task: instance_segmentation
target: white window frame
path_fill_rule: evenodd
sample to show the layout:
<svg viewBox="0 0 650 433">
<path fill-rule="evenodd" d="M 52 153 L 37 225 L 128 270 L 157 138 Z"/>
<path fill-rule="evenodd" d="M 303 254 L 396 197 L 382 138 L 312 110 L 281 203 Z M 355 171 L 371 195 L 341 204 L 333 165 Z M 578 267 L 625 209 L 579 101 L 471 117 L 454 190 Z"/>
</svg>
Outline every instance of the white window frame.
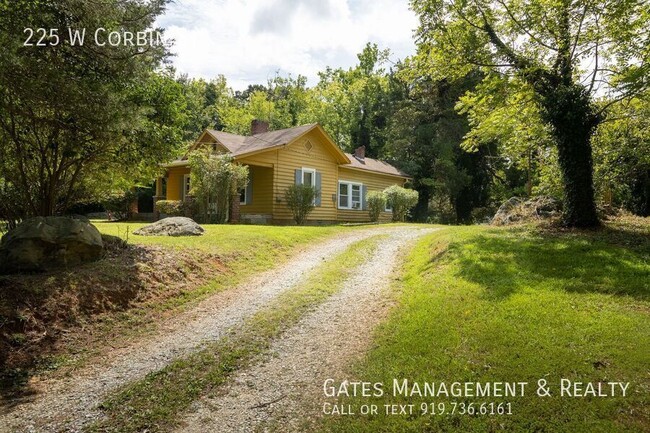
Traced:
<svg viewBox="0 0 650 433">
<path fill-rule="evenodd" d="M 311 174 L 312 176 L 312 183 L 311 185 L 314 189 L 317 188 L 316 181 L 316 170 L 312 168 L 301 167 L 301 185 L 305 185 L 305 173 L 307 172 Z M 316 197 L 315 195 L 313 202 L 315 205 L 316 201 Z M 321 192 L 317 192 L 317 194 L 319 193 Z"/>
<path fill-rule="evenodd" d="M 311 186 L 315 188 L 316 188 L 316 171 L 315 169 L 302 167 L 301 170 L 301 184 L 305 186 L 305 174 L 306 172 L 311 173 L 312 177 L 312 182 Z"/>
<path fill-rule="evenodd" d="M 363 184 L 358 182 L 342 180 L 338 180 L 337 197 L 337 205 L 338 209 L 351 210 L 363 210 Z M 348 206 L 346 207 L 340 205 L 340 189 L 342 184 L 348 185 L 347 186 Z M 352 186 L 359 186 L 359 207 L 353 207 L 352 190 Z"/>
<path fill-rule="evenodd" d="M 183 184 L 182 199 L 185 200 L 185 198 L 189 195 L 188 186 L 188 182 L 190 185 L 190 189 L 191 187 L 191 174 L 187 173 L 189 174 L 184 174 L 183 179 Z"/>
</svg>

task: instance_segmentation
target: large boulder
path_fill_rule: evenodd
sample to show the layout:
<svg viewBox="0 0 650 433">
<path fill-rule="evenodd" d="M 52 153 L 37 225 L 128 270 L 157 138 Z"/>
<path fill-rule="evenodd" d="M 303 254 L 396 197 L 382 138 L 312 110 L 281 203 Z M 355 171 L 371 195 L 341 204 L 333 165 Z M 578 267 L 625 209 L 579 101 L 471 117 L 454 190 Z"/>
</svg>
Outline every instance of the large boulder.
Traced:
<svg viewBox="0 0 650 433">
<path fill-rule="evenodd" d="M 493 218 L 491 222 L 494 225 L 501 225 L 508 224 L 514 222 L 513 210 L 519 206 L 523 203 L 523 199 L 516 197 L 512 197 L 505 201 L 499 208 Z"/>
<path fill-rule="evenodd" d="M 0 242 L 0 271 L 9 272 L 39 271 L 49 269 L 72 266 L 82 263 L 99 259 L 102 255 L 103 245 L 101 234 L 88 220 L 72 217 L 37 217 L 23 221 L 14 229 L 5 234 Z"/>
<path fill-rule="evenodd" d="M 168 217 L 134 231 L 134 235 L 151 236 L 198 236 L 204 234 L 204 229 L 190 218 L 184 217 Z"/>
</svg>

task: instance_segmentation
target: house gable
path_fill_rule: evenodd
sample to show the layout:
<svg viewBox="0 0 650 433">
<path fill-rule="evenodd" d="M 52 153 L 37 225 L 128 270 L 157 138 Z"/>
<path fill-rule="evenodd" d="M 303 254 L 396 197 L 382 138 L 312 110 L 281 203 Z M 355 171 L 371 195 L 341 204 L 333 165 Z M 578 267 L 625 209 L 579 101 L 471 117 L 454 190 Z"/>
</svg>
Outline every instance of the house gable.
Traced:
<svg viewBox="0 0 650 433">
<path fill-rule="evenodd" d="M 182 159 L 186 160 L 189 154 L 194 151 L 204 148 L 209 149 L 211 145 L 216 145 L 211 150 L 216 153 L 220 154 L 231 153 L 230 149 L 223 144 L 219 139 L 212 134 L 211 130 L 206 129 L 192 145 L 188 150 Z"/>
</svg>

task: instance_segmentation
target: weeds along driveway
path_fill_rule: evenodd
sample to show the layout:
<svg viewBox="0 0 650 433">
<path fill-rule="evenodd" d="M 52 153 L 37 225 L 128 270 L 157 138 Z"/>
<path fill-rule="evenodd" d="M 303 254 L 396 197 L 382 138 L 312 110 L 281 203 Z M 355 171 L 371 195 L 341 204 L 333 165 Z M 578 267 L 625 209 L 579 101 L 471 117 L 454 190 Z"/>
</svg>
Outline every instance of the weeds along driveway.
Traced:
<svg viewBox="0 0 650 433">
<path fill-rule="evenodd" d="M 284 265 L 274 270 L 266 272 L 235 288 L 215 294 L 194 308 L 162 324 L 157 335 L 110 352 L 110 359 L 99 365 L 88 365 L 73 373 L 71 377 L 44 383 L 44 391 L 32 401 L 12 408 L 0 415 L 0 432 L 16 432 L 79 431 L 83 426 L 97 418 L 100 414 L 96 407 L 108 393 L 123 385 L 141 378 L 148 373 L 160 370 L 176 358 L 192 352 L 204 342 L 217 340 L 230 329 L 240 324 L 277 296 L 294 286 L 326 259 L 343 251 L 355 242 L 379 234 L 390 234 L 389 241 L 380 250 L 399 242 L 399 233 L 424 233 L 424 230 L 411 227 L 392 227 L 367 229 L 351 232 L 301 251 Z"/>
</svg>

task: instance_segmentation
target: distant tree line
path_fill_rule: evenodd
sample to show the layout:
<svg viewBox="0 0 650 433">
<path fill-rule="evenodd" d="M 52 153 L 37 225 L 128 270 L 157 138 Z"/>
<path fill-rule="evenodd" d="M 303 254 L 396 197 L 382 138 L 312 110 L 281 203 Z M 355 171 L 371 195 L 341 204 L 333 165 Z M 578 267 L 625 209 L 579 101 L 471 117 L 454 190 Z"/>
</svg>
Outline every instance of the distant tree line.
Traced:
<svg viewBox="0 0 650 433">
<path fill-rule="evenodd" d="M 387 160 L 411 174 L 420 199 L 411 217 L 421 222 L 468 223 L 485 220 L 508 197 L 545 194 L 564 199 L 566 225 L 591 226 L 597 224 L 596 205 L 621 207 L 640 215 L 650 215 L 650 150 L 649 5 L 643 2 L 535 1 L 445 1 L 415 0 L 410 4 L 420 19 L 417 55 L 394 63 L 389 52 L 369 43 L 358 56 L 358 63 L 350 68 L 325 68 L 311 88 L 304 76 L 278 76 L 240 91 L 233 90 L 222 75 L 206 81 L 181 75 L 166 64 L 167 47 L 155 47 L 143 52 L 127 47 L 94 49 L 65 46 L 36 50 L 21 46 L 25 23 L 41 22 L 56 27 L 93 25 L 138 30 L 149 28 L 164 9 L 166 1 L 111 0 L 97 5 L 70 0 L 56 2 L 18 1 L 0 5 L 0 83 L 0 219 L 9 220 L 61 213 L 78 203 L 100 201 L 137 185 L 147 185 L 160 171 L 160 163 L 182 154 L 205 127 L 247 135 L 252 118 L 268 121 L 274 130 L 318 121 L 340 146 L 348 151 L 363 145 L 368 156 Z"/>
</svg>

